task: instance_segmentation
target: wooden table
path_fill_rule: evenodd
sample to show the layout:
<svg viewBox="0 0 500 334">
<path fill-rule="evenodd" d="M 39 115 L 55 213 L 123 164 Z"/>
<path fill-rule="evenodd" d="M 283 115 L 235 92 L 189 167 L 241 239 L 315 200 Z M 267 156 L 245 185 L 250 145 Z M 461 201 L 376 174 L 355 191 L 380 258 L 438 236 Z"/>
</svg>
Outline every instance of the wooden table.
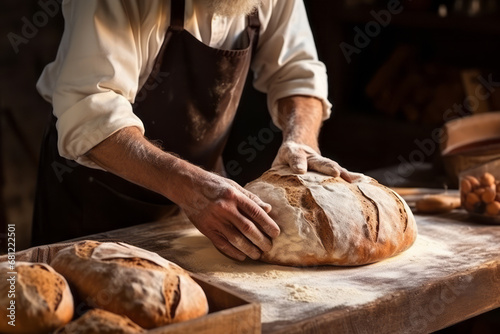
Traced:
<svg viewBox="0 0 500 334">
<path fill-rule="evenodd" d="M 500 226 L 472 223 L 464 211 L 459 210 L 447 215 L 435 216 L 416 216 L 419 233 L 416 243 L 408 250 L 399 256 L 371 265 L 350 268 L 325 266 L 312 268 L 299 268 L 270 265 L 248 260 L 242 263 L 233 261 L 220 254 L 212 245 L 209 240 L 202 235 L 181 215 L 166 221 L 151 223 L 90 236 L 86 238 L 120 240 L 155 252 L 210 281 L 218 283 L 243 296 L 249 300 L 259 302 L 262 308 L 262 333 L 401 333 L 419 333 L 435 331 L 500 306 Z"/>
</svg>

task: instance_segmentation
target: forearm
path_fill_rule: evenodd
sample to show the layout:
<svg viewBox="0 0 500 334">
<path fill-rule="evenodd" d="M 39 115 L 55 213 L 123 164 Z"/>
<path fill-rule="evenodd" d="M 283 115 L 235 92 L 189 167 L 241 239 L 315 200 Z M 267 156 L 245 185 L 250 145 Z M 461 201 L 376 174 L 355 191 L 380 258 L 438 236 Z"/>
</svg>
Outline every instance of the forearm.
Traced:
<svg viewBox="0 0 500 334">
<path fill-rule="evenodd" d="M 283 141 L 291 141 L 309 146 L 319 152 L 318 143 L 318 136 L 322 124 L 323 110 L 323 105 L 321 101 L 315 97 L 301 96 L 296 96 L 286 97 L 278 101 L 278 122 L 283 131 Z"/>
<path fill-rule="evenodd" d="M 283 131 L 283 143 L 279 150 L 276 158 L 273 163 L 273 166 L 289 166 L 294 173 L 302 174 L 312 170 L 335 177 L 340 176 L 350 183 L 355 176 L 342 167 L 337 163 L 321 155 L 319 150 L 318 139 L 323 117 L 323 105 L 322 101 L 313 97 L 305 96 L 292 96 L 278 101 L 278 119 L 279 125 Z"/>
<path fill-rule="evenodd" d="M 129 127 L 118 131 L 96 146 L 87 153 L 87 157 L 104 169 L 129 181 L 156 192 L 170 199 L 175 202 L 179 200 L 176 195 L 180 192 L 172 191 L 180 184 L 179 180 L 182 176 L 181 171 L 196 167 L 160 149 L 146 139 L 138 128 L 134 127 Z"/>
<path fill-rule="evenodd" d="M 138 128 L 130 127 L 121 130 L 109 137 L 87 153 L 88 158 L 105 169 L 121 177 L 165 196 L 180 206 L 191 221 L 201 232 L 211 239 L 215 246 L 224 253 L 241 261 L 247 256 L 258 260 L 262 251 L 269 251 L 271 247 L 271 239 L 279 235 L 279 228 L 266 213 L 270 211 L 270 206 L 234 182 L 196 166 L 162 150 L 148 141 Z"/>
</svg>

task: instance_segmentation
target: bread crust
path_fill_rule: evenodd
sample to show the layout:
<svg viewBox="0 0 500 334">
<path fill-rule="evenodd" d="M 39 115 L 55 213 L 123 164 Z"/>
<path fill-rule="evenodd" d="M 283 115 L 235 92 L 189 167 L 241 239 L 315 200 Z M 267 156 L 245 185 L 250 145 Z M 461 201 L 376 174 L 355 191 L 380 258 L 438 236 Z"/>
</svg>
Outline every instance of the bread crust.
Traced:
<svg viewBox="0 0 500 334">
<path fill-rule="evenodd" d="M 154 253 L 123 243 L 102 243 L 94 241 L 84 241 L 59 251 L 50 264 L 59 272 L 63 274 L 82 300 L 91 306 L 103 309 L 118 314 L 126 316 L 143 328 L 148 329 L 195 318 L 205 315 L 208 311 L 208 305 L 206 297 L 200 286 L 180 267 Z"/>
<path fill-rule="evenodd" d="M 0 263 L 0 316 L 2 320 L 0 323 L 0 332 L 5 333 L 48 333 L 70 322 L 73 316 L 74 310 L 73 298 L 67 282 L 63 276 L 58 273 L 48 264 L 42 263 L 16 262 L 16 266 L 15 270 L 10 270 L 7 263 Z M 11 299 L 15 301 L 15 326 L 8 325 L 8 312 L 7 308 Z M 9 294 L 10 282 L 6 280 L 11 276 L 8 272 L 18 272 L 15 276 L 15 297 L 9 298 Z"/>
<path fill-rule="evenodd" d="M 270 204 L 273 208 L 270 215 L 280 227 L 281 233 L 279 237 L 273 240 L 273 248 L 268 252 L 263 253 L 261 260 L 268 263 L 297 266 L 330 265 L 353 266 L 376 262 L 395 255 L 409 248 L 417 237 L 417 228 L 412 212 L 404 200 L 392 190 L 380 184 L 372 178 L 362 175 L 350 183 L 339 177 L 335 178 L 314 172 L 303 174 L 293 174 L 288 168 L 283 167 L 270 170 L 244 187 L 259 196 L 263 201 Z"/>
<path fill-rule="evenodd" d="M 143 333 L 146 331 L 128 318 L 124 316 L 115 314 L 101 309 L 92 309 L 87 312 L 76 320 L 57 330 L 54 334 L 100 334 L 104 333 L 121 334 L 130 334 Z"/>
</svg>

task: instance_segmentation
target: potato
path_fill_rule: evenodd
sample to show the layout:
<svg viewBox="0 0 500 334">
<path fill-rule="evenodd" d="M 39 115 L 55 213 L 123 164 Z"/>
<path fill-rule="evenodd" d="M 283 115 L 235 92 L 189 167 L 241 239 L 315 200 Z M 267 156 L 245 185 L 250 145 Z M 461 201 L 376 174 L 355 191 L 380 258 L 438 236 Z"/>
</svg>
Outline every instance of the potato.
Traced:
<svg viewBox="0 0 500 334">
<path fill-rule="evenodd" d="M 496 195 L 496 191 L 492 188 L 490 187 L 486 187 L 488 188 L 484 188 L 485 190 L 481 196 L 481 199 L 483 202 L 488 204 L 494 202 L 495 200 Z"/>
<path fill-rule="evenodd" d="M 480 184 L 484 186 L 490 186 L 494 184 L 495 184 L 495 178 L 491 173 L 485 172 L 480 178 Z"/>
<path fill-rule="evenodd" d="M 497 216 L 500 212 L 500 202 L 498 202 L 494 201 L 486 206 L 486 213 L 491 216 Z"/>
<path fill-rule="evenodd" d="M 478 195 L 474 193 L 469 193 L 466 198 L 466 204 L 474 206 L 472 205 L 474 205 L 480 201 L 480 199 Z"/>
<path fill-rule="evenodd" d="M 476 177 L 469 175 L 464 177 L 470 182 L 472 190 L 480 186 L 480 183 Z"/>
</svg>

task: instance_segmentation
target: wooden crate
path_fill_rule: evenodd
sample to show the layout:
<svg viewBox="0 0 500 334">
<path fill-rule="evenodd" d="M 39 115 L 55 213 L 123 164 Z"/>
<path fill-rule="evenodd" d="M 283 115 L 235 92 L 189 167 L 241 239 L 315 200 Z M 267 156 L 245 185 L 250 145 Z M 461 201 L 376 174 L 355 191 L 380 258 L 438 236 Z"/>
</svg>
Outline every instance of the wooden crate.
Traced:
<svg viewBox="0 0 500 334">
<path fill-rule="evenodd" d="M 191 277 L 199 284 L 206 294 L 209 305 L 209 313 L 205 316 L 180 323 L 164 326 L 147 331 L 147 333 L 154 334 L 183 334 L 187 333 L 206 334 L 233 333 L 245 333 L 252 334 L 261 333 L 261 313 L 260 304 L 248 301 L 226 288 L 211 282 L 205 278 L 191 273 Z M 73 244 L 74 243 L 60 243 L 58 244 L 46 245 L 32 248 L 22 251 L 16 253 L 16 262 L 38 262 L 49 263 L 59 250 Z M 0 262 L 7 261 L 7 254 L 0 257 Z"/>
</svg>

